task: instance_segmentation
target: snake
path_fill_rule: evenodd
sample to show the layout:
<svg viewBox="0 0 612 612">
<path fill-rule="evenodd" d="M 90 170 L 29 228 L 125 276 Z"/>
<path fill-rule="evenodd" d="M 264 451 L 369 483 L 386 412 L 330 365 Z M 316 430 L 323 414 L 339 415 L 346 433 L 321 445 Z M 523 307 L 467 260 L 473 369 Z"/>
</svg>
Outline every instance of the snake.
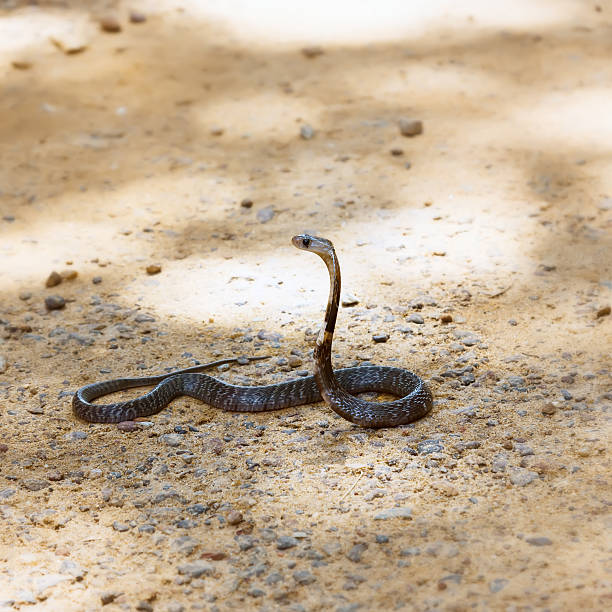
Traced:
<svg viewBox="0 0 612 612">
<path fill-rule="evenodd" d="M 391 427 L 410 423 L 426 415 L 433 408 L 433 396 L 427 383 L 414 373 L 402 368 L 374 365 L 343 368 L 334 371 L 331 360 L 332 341 L 338 312 L 341 288 L 341 275 L 339 262 L 332 242 L 324 238 L 308 234 L 299 234 L 292 238 L 293 246 L 319 255 L 327 267 L 330 280 L 329 296 L 323 323 L 317 336 L 313 352 L 314 364 L 314 375 L 262 386 L 240 386 L 231 384 L 203 373 L 205 369 L 233 362 L 244 363 L 245 358 L 227 358 L 174 371 L 156 376 L 114 379 L 86 385 L 77 390 L 73 397 L 73 412 L 81 420 L 98 423 L 117 423 L 157 414 L 179 396 L 190 396 L 220 410 L 253 413 L 316 403 L 324 400 L 332 410 L 345 419 L 362 427 L 375 428 Z M 141 396 L 129 400 L 105 404 L 93 402 L 103 396 L 131 388 L 154 385 L 153 389 Z M 389 394 L 399 399 L 381 402 L 368 401 L 357 396 L 365 391 Z M 245 359 L 252 361 L 268 358 L 262 355 Z"/>
</svg>

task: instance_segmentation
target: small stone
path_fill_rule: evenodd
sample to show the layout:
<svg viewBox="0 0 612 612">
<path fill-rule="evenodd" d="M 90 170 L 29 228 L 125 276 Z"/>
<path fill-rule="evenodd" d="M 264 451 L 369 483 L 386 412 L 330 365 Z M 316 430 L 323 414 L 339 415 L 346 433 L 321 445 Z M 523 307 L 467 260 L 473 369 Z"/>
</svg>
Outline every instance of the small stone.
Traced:
<svg viewBox="0 0 612 612">
<path fill-rule="evenodd" d="M 549 402 L 544 406 L 542 407 L 541 411 L 543 415 L 549 415 L 547 416 L 553 415 L 555 414 L 557 409 L 555 405 L 551 402 Z"/>
<path fill-rule="evenodd" d="M 264 224 L 272 220 L 275 214 L 275 210 L 272 206 L 268 206 L 259 210 L 256 214 L 256 218 L 260 223 Z"/>
<path fill-rule="evenodd" d="M 417 324 L 424 324 L 424 320 L 422 316 L 420 314 L 414 313 L 409 315 L 406 319 L 409 323 L 410 322 Z"/>
<path fill-rule="evenodd" d="M 32 293 L 28 291 L 21 291 L 18 296 L 20 300 L 24 301 L 28 301 L 32 297 Z"/>
<path fill-rule="evenodd" d="M 380 333 L 372 335 L 372 338 L 375 343 L 384 343 L 388 341 L 389 337 L 389 335 L 385 333 Z"/>
<path fill-rule="evenodd" d="M 573 397 L 572 393 L 569 390 L 565 389 L 561 389 L 561 393 L 564 399 L 564 400 L 568 401 L 572 399 Z"/>
<path fill-rule="evenodd" d="M 3 453 L 7 452 L 9 448 L 7 444 L 4 443 L 0 443 L 0 453 Z"/>
<path fill-rule="evenodd" d="M 342 299 L 341 303 L 343 307 L 350 307 L 359 304 L 359 300 L 354 296 L 351 294 L 346 294 Z"/>
<path fill-rule="evenodd" d="M 53 471 L 47 473 L 46 476 L 47 480 L 54 482 L 57 482 L 63 480 L 64 476 L 62 473 L 57 470 L 53 470 Z"/>
<path fill-rule="evenodd" d="M 520 456 L 529 456 L 534 454 L 533 450 L 529 445 L 521 443 L 517 443 L 514 448 L 519 452 Z"/>
<path fill-rule="evenodd" d="M 234 510 L 232 510 L 227 516 L 227 523 L 231 525 L 236 525 L 242 522 L 243 520 L 243 516 L 241 512 Z"/>
<path fill-rule="evenodd" d="M 292 368 L 296 368 L 301 366 L 303 362 L 303 360 L 299 357 L 295 355 L 290 355 L 288 359 L 288 365 Z"/>
<path fill-rule="evenodd" d="M 423 132 L 423 124 L 421 120 L 418 120 L 406 118 L 401 118 L 399 121 L 399 125 L 400 133 L 404 136 L 409 137 L 413 137 L 419 135 Z"/>
<path fill-rule="evenodd" d="M 443 453 L 444 447 L 441 441 L 436 439 L 430 439 L 417 443 L 417 449 L 419 454 L 424 455 L 441 452 Z"/>
<path fill-rule="evenodd" d="M 47 480 L 38 479 L 34 478 L 30 478 L 22 481 L 23 487 L 30 491 L 39 491 L 51 485 Z"/>
<path fill-rule="evenodd" d="M 55 271 L 52 271 L 46 281 L 45 284 L 46 287 L 49 288 L 59 285 L 62 281 L 63 280 L 61 275 Z"/>
<path fill-rule="evenodd" d="M 538 478 L 538 473 L 522 468 L 512 468 L 510 474 L 510 481 L 513 485 L 518 486 L 525 486 L 529 484 Z"/>
<path fill-rule="evenodd" d="M 65 440 L 72 441 L 76 441 L 83 440 L 87 438 L 87 434 L 86 432 L 78 431 L 73 431 L 68 433 L 63 436 Z"/>
<path fill-rule="evenodd" d="M 311 584 L 316 581 L 316 577 L 312 573 L 307 570 L 294 571 L 293 575 L 294 579 L 298 584 L 303 585 L 307 585 Z"/>
<path fill-rule="evenodd" d="M 489 584 L 489 589 L 491 593 L 496 593 L 500 591 L 507 585 L 509 581 L 507 579 L 503 578 L 493 579 Z"/>
<path fill-rule="evenodd" d="M 599 318 L 610 315 L 612 310 L 610 305 L 606 305 L 598 309 L 596 313 L 596 318 Z"/>
<path fill-rule="evenodd" d="M 241 207 L 248 209 L 252 208 L 253 204 L 253 201 L 250 199 L 246 198 L 241 201 Z"/>
<path fill-rule="evenodd" d="M 374 516 L 374 520 L 387 520 L 395 518 L 399 518 L 407 520 L 412 518 L 412 512 L 410 508 L 404 507 L 395 507 L 386 510 Z"/>
<path fill-rule="evenodd" d="M 278 550 L 285 550 L 297 546 L 298 541 L 295 537 L 289 536 L 280 536 L 276 542 Z"/>
<path fill-rule="evenodd" d="M 118 521 L 114 521 L 112 525 L 114 530 L 120 532 L 125 532 L 129 530 L 129 526 L 126 524 L 122 523 Z"/>
<path fill-rule="evenodd" d="M 63 270 L 60 274 L 63 280 L 71 281 L 72 280 L 76 279 L 78 275 L 77 271 L 73 269 L 66 269 L 68 270 Z"/>
<path fill-rule="evenodd" d="M 393 156 L 402 156 L 404 153 L 403 149 L 399 148 L 394 148 L 390 150 L 390 154 Z"/>
<path fill-rule="evenodd" d="M 536 536 L 530 537 L 525 539 L 526 542 L 532 545 L 540 547 L 541 546 L 545 546 L 552 545 L 552 541 L 548 537 L 542 536 Z"/>
<path fill-rule="evenodd" d="M 108 15 L 101 18 L 99 24 L 102 31 L 109 33 L 117 33 L 121 32 L 121 25 L 119 21 L 114 15 Z"/>
<path fill-rule="evenodd" d="M 107 591 L 100 594 L 100 597 L 102 605 L 107 605 L 111 603 L 117 599 L 123 593 L 116 591 Z"/>
<path fill-rule="evenodd" d="M 146 273 L 149 275 L 154 275 L 159 274 L 162 270 L 162 269 L 161 265 L 157 264 L 149 264 L 146 268 Z"/>
<path fill-rule="evenodd" d="M 5 373 L 8 367 L 7 363 L 7 359 L 4 355 L 0 355 L 0 374 Z"/>
<path fill-rule="evenodd" d="M 211 576 L 214 572 L 214 566 L 209 563 L 200 561 L 179 566 L 178 569 L 179 574 L 183 575 L 187 575 L 193 578 L 199 578 L 202 576 Z"/>
<path fill-rule="evenodd" d="M 445 313 L 440 316 L 440 322 L 443 323 L 449 323 L 453 321 L 453 319 L 452 315 Z"/>
<path fill-rule="evenodd" d="M 312 59 L 321 55 L 324 54 L 323 48 L 319 46 L 308 46 L 301 49 L 301 53 L 308 59 Z"/>
<path fill-rule="evenodd" d="M 305 140 L 309 140 L 313 138 L 315 134 L 314 130 L 310 125 L 306 124 L 300 127 L 300 134 L 301 138 Z"/>
<path fill-rule="evenodd" d="M 129 18 L 130 22 L 134 24 L 138 24 L 146 22 L 147 18 L 147 16 L 143 13 L 139 11 L 135 10 L 131 10 L 129 14 Z"/>
<path fill-rule="evenodd" d="M 381 544 L 388 543 L 389 541 L 389 536 L 382 534 L 377 534 L 375 538 L 376 543 Z"/>
<path fill-rule="evenodd" d="M 360 562 L 363 554 L 368 547 L 368 543 L 362 542 L 361 543 L 355 544 L 349 551 L 346 556 L 351 561 L 355 563 Z"/>
<path fill-rule="evenodd" d="M 143 600 L 136 605 L 135 609 L 140 612 L 153 612 L 154 610 L 153 606 L 150 602 Z"/>
<path fill-rule="evenodd" d="M 59 572 L 64 574 L 68 574 L 74 577 L 77 581 L 81 581 L 84 577 L 86 575 L 87 571 L 77 563 L 69 559 L 65 559 L 60 565 Z"/>
<path fill-rule="evenodd" d="M 13 496 L 16 492 L 16 489 L 6 488 L 1 490 L 0 491 L 0 500 L 4 500 L 8 499 Z"/>
<path fill-rule="evenodd" d="M 179 434 L 173 433 L 171 434 L 162 434 L 159 438 L 160 442 L 162 442 L 171 447 L 177 447 L 181 445 L 183 441 L 183 436 Z"/>
<path fill-rule="evenodd" d="M 98 284 L 102 283 L 102 277 L 100 276 L 96 276 L 92 278 L 92 283 L 94 284 Z"/>
<path fill-rule="evenodd" d="M 45 298 L 45 306 L 48 311 L 55 310 L 59 310 L 64 308 L 66 304 L 65 299 L 61 296 L 56 295 L 52 295 Z"/>
<path fill-rule="evenodd" d="M 33 64 L 31 63 L 33 62 L 23 59 L 19 60 L 13 60 L 11 63 L 14 68 L 20 70 L 27 70 L 31 68 Z"/>
<path fill-rule="evenodd" d="M 117 423 L 117 430 L 124 432 L 132 432 L 140 430 L 140 426 L 137 422 L 131 421 L 125 421 Z"/>
</svg>

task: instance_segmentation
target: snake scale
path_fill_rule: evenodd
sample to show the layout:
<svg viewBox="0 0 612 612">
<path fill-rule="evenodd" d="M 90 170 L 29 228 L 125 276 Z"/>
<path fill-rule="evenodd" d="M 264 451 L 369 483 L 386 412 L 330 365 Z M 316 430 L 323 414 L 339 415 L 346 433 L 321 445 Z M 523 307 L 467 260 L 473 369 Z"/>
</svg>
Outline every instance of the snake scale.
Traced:
<svg viewBox="0 0 612 612">
<path fill-rule="evenodd" d="M 432 395 L 426 383 L 415 374 L 405 369 L 383 366 L 368 366 L 345 368 L 334 371 L 331 362 L 332 341 L 337 316 L 341 285 L 341 277 L 339 263 L 332 243 L 324 238 L 304 234 L 293 237 L 292 242 L 297 248 L 315 253 L 321 257 L 328 268 L 330 279 L 330 291 L 324 321 L 316 341 L 314 352 L 314 375 L 271 385 L 257 386 L 236 386 L 202 373 L 204 369 L 238 360 L 231 358 L 151 377 L 116 379 L 87 385 L 79 389 L 73 397 L 73 410 L 76 416 L 89 422 L 114 423 L 151 415 L 160 411 L 178 396 L 186 395 L 226 411 L 258 412 L 314 403 L 323 400 L 338 414 L 349 421 L 365 427 L 380 428 L 409 423 L 422 417 L 431 410 L 433 403 Z M 97 404 L 92 401 L 109 394 L 130 388 L 157 385 L 145 395 L 126 401 L 107 404 Z M 385 402 L 370 402 L 354 396 L 367 390 L 391 394 L 401 399 Z M 266 357 L 254 357 L 250 360 L 258 360 Z"/>
</svg>

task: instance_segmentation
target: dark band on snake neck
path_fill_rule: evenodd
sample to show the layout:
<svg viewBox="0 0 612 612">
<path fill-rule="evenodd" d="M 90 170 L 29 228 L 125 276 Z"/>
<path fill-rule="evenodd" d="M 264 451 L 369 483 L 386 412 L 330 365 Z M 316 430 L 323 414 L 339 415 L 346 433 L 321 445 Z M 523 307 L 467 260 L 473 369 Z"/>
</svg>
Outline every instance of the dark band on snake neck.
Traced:
<svg viewBox="0 0 612 612">
<path fill-rule="evenodd" d="M 324 238 L 300 234 L 292 239 L 294 246 L 317 253 L 326 264 L 330 277 L 330 289 L 325 318 L 314 349 L 315 375 L 266 386 L 236 386 L 201 373 L 205 368 L 232 362 L 237 359 L 227 359 L 152 377 L 116 379 L 87 385 L 78 390 L 73 398 L 73 409 L 76 416 L 90 422 L 114 423 L 152 415 L 163 409 L 176 397 L 187 395 L 226 411 L 255 412 L 279 409 L 318 402 L 322 399 L 340 416 L 362 426 L 378 428 L 400 425 L 419 419 L 431 410 L 433 403 L 431 392 L 424 381 L 408 370 L 384 366 L 366 366 L 333 370 L 331 362 L 331 349 L 338 309 L 341 285 L 340 268 L 332 243 Z M 93 404 L 93 400 L 124 389 L 155 385 L 154 389 L 135 399 L 108 404 Z M 378 403 L 365 401 L 353 395 L 368 391 L 388 393 L 400 398 L 394 401 Z M 253 357 L 252 361 L 266 357 Z"/>
</svg>

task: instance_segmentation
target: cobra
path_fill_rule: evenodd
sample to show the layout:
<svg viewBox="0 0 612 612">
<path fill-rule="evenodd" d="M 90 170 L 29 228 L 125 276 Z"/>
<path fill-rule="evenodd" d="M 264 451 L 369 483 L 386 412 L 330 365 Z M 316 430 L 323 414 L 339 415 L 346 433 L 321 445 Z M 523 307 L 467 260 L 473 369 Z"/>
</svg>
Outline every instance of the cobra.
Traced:
<svg viewBox="0 0 612 612">
<path fill-rule="evenodd" d="M 236 386 L 202 373 L 204 369 L 238 360 L 231 358 L 200 365 L 157 376 L 117 379 L 90 384 L 78 389 L 73 398 L 73 410 L 76 416 L 89 422 L 114 423 L 152 415 L 162 410 L 174 399 L 182 395 L 189 396 L 226 411 L 259 412 L 315 403 L 323 400 L 338 414 L 349 421 L 364 427 L 378 428 L 395 426 L 412 422 L 426 415 L 433 406 L 432 394 L 427 384 L 415 374 L 405 369 L 385 366 L 368 366 L 345 368 L 334 371 L 331 362 L 331 351 L 341 288 L 341 276 L 339 262 L 332 243 L 325 238 L 303 234 L 292 237 L 292 243 L 296 248 L 318 254 L 327 266 L 330 280 L 330 288 L 325 317 L 314 347 L 314 375 L 275 384 L 259 386 Z M 142 396 L 125 401 L 106 404 L 92 403 L 97 399 L 106 395 L 131 388 L 154 385 L 153 389 Z M 366 401 L 355 395 L 365 392 L 376 392 L 394 395 L 399 399 L 385 402 Z M 258 356 L 249 359 L 256 360 L 266 358 Z"/>
</svg>

